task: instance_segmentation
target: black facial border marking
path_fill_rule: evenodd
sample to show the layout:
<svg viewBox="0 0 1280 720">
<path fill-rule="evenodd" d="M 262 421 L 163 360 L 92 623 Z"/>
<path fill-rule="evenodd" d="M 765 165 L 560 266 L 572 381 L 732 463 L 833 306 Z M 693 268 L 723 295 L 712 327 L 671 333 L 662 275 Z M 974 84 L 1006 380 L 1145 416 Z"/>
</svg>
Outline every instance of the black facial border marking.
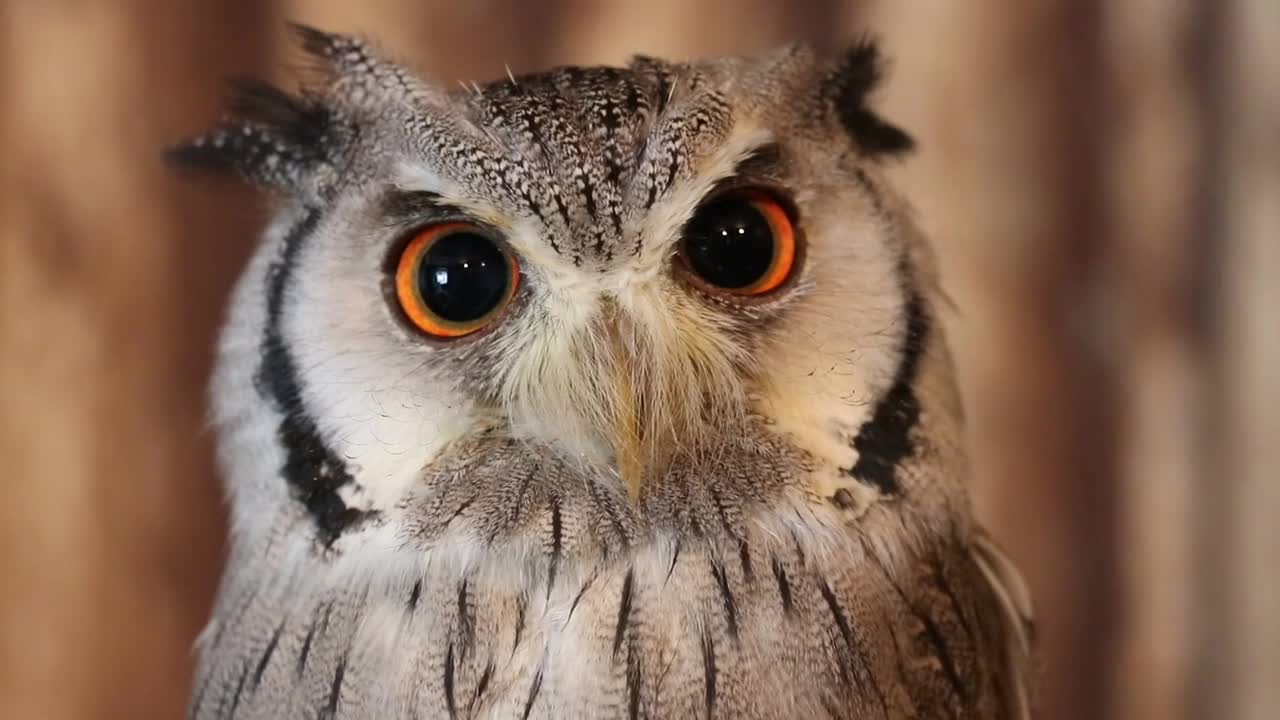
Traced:
<svg viewBox="0 0 1280 720">
<path fill-rule="evenodd" d="M 930 329 L 921 298 L 916 291 L 910 289 L 906 306 L 906 330 L 901 358 L 892 386 L 880 400 L 871 418 L 861 427 L 852 444 L 858 455 L 853 468 L 842 469 L 843 473 L 877 489 L 884 495 L 895 495 L 901 490 L 896 473 L 897 467 L 916 450 L 910 434 L 919 422 L 920 406 L 914 390 L 921 356 Z"/>
<path fill-rule="evenodd" d="M 286 288 L 300 250 L 319 225 L 322 215 L 320 209 L 312 207 L 284 238 L 282 253 L 268 268 L 266 282 L 267 320 L 261 347 L 261 361 L 254 378 L 255 386 L 262 397 L 273 403 L 283 416 L 276 434 L 287 456 L 281 472 L 294 497 L 304 505 L 314 520 L 318 541 L 328 548 L 346 530 L 371 517 L 372 513 L 348 507 L 339 495 L 340 488 L 354 481 L 345 463 L 324 441 L 315 422 L 302 405 L 302 393 L 296 366 L 283 338 L 281 324 Z"/>
</svg>

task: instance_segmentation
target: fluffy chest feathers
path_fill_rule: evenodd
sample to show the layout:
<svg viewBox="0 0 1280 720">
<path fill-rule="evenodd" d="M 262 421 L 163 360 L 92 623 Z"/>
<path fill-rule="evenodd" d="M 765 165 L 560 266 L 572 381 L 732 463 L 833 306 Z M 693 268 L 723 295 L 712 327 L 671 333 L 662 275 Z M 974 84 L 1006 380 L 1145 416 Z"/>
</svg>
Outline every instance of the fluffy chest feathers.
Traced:
<svg viewBox="0 0 1280 720">
<path fill-rule="evenodd" d="M 203 641 L 204 669 L 193 707 L 197 717 L 446 717 L 477 718 L 650 717 L 855 718 L 938 717 L 1019 718 L 1026 707 L 1018 669 L 1028 653 L 1020 585 L 984 538 L 962 539 L 960 528 L 905 527 L 897 509 L 878 503 L 859 509 L 838 505 L 803 485 L 806 461 L 777 454 L 767 429 L 755 428 L 734 447 L 705 458 L 717 471 L 703 471 L 693 458 L 677 464 L 691 473 L 653 481 L 638 505 L 582 475 L 580 469 L 506 439 L 482 440 L 442 461 L 417 494 L 371 527 L 321 554 L 298 528 L 313 522 L 302 510 L 280 518 L 258 547 L 237 547 L 213 623 Z"/>
<path fill-rule="evenodd" d="M 870 509 L 853 528 L 842 512 L 795 497 L 782 500 L 784 511 L 763 515 L 734 506 L 689 510 L 690 522 L 709 522 L 704 535 L 642 536 L 624 501 L 581 498 L 543 481 L 550 473 L 499 491 L 509 526 L 524 531 L 486 540 L 496 529 L 490 517 L 468 523 L 465 516 L 484 499 L 438 499 L 439 522 L 416 529 L 422 548 L 368 543 L 335 564 L 316 557 L 284 526 L 231 577 L 203 646 L 209 662 L 193 706 L 197 717 L 464 717 L 468 718 L 655 717 L 1014 717 L 1019 702 L 1001 658 L 1020 649 L 1003 619 L 1012 609 L 1006 589 L 989 584 L 987 572 L 1007 583 L 996 561 L 956 540 L 917 549 L 879 545 L 869 538 L 896 521 L 882 509 Z"/>
</svg>

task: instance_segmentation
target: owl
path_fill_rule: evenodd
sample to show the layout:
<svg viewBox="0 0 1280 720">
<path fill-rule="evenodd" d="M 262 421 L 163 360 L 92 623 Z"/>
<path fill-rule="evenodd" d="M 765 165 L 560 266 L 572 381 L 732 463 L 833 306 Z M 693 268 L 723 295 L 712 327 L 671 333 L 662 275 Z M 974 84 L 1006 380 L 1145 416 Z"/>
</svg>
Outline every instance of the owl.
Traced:
<svg viewBox="0 0 1280 720">
<path fill-rule="evenodd" d="M 1029 718 L 1032 709 L 1032 644 L 1028 595 L 1015 569 L 971 517 L 961 407 L 938 315 L 939 295 L 929 249 L 885 171 L 913 142 L 868 104 L 882 71 L 877 47 L 867 40 L 832 59 L 795 45 L 759 57 L 673 62 L 638 56 L 625 67 L 567 67 L 454 90 L 431 84 L 354 37 L 294 28 L 311 63 L 300 92 L 241 82 L 227 122 L 171 151 L 182 166 L 233 173 L 270 192 L 277 211 L 234 293 L 212 384 L 214 415 L 230 506 L 230 552 L 211 619 L 198 644 L 198 670 L 188 712 L 194 718 Z"/>
</svg>

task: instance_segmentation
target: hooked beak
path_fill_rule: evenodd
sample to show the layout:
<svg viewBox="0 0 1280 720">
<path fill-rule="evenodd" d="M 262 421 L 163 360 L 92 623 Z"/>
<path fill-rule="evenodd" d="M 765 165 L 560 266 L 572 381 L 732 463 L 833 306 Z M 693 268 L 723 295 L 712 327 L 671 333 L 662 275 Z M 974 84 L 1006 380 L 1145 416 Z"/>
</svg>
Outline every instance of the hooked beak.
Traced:
<svg viewBox="0 0 1280 720">
<path fill-rule="evenodd" d="M 635 502 L 639 500 L 643 475 L 645 448 L 645 440 L 639 416 L 641 409 L 637 401 L 635 383 L 634 353 L 622 336 L 615 308 L 610 307 L 610 317 L 608 321 L 608 340 L 611 353 L 610 365 L 612 376 L 610 380 L 613 396 L 613 426 L 611 430 L 617 472 L 631 500 Z"/>
</svg>

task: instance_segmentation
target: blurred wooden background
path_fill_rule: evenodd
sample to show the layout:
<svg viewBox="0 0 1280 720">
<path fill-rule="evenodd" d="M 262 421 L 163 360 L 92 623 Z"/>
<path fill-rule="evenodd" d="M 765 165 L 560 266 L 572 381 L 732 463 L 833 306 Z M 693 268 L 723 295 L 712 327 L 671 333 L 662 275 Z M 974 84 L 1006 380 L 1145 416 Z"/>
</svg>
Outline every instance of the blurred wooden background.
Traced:
<svg viewBox="0 0 1280 720">
<path fill-rule="evenodd" d="M 192 640 L 204 620 L 221 563 L 223 514 L 205 421 L 204 386 L 224 298 L 262 220 L 262 205 L 241 189 L 184 185 L 160 164 L 160 147 L 216 119 L 222 78 L 248 73 L 287 81 L 291 55 L 282 20 L 366 33 L 440 82 L 490 78 L 558 63 L 622 62 L 633 52 L 680 56 L 756 51 L 799 38 L 828 50 L 870 30 L 896 61 L 881 107 L 920 139 L 921 152 L 896 171 L 940 250 L 945 284 L 958 306 L 948 319 L 969 406 L 978 511 L 1025 570 L 1036 594 L 1044 653 L 1045 718 L 1275 718 L 1280 710 L 1280 531 L 1270 513 L 1280 511 L 1280 8 L 1276 0 L 1007 0 L 984 3 L 865 1 L 800 3 L 564 0 L 546 3 L 299 0 L 140 2 L 6 0 L 0 7 L 0 398 L 0 718 L 179 717 L 186 697 Z"/>
</svg>

